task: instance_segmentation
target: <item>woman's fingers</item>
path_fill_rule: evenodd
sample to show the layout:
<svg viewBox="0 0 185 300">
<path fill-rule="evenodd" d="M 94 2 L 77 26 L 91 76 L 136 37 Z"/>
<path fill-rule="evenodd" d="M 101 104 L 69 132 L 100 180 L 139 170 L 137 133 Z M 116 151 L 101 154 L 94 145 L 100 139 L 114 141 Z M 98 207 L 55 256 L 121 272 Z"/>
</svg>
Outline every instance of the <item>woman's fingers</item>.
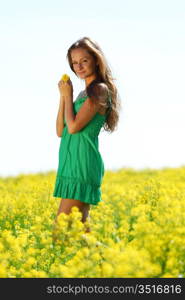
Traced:
<svg viewBox="0 0 185 300">
<path fill-rule="evenodd" d="M 60 80 L 58 84 L 60 85 L 65 84 L 71 84 L 70 80 L 69 82 L 67 81 L 68 82 L 61 80 Z"/>
</svg>

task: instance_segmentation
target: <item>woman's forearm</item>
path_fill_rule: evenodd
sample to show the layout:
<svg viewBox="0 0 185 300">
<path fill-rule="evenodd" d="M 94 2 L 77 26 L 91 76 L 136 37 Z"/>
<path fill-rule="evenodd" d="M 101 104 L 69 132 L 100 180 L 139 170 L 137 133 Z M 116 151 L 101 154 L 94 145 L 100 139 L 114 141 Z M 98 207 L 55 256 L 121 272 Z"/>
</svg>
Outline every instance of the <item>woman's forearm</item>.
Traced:
<svg viewBox="0 0 185 300">
<path fill-rule="evenodd" d="M 71 96 L 62 96 L 64 97 L 65 105 L 65 118 L 68 128 L 69 133 L 73 133 L 73 128 L 75 117 L 73 106 L 73 97 Z"/>
<path fill-rule="evenodd" d="M 56 132 L 58 137 L 61 137 L 64 126 L 64 113 L 65 107 L 64 98 L 63 100 L 61 95 L 60 97 L 60 101 L 59 108 L 57 116 L 56 125 Z"/>
</svg>

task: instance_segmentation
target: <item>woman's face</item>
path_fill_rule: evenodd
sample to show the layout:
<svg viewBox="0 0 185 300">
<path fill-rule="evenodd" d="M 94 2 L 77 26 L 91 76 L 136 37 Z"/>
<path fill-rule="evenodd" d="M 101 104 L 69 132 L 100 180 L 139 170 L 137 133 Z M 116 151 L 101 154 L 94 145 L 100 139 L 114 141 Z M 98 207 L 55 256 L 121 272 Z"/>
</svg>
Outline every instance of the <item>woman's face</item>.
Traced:
<svg viewBox="0 0 185 300">
<path fill-rule="evenodd" d="M 76 75 L 80 77 L 82 79 L 84 79 L 90 76 L 95 75 L 95 71 L 96 65 L 95 60 L 93 56 L 89 54 L 87 50 L 83 48 L 79 48 L 71 50 L 71 56 L 74 72 L 75 70 Z"/>
</svg>

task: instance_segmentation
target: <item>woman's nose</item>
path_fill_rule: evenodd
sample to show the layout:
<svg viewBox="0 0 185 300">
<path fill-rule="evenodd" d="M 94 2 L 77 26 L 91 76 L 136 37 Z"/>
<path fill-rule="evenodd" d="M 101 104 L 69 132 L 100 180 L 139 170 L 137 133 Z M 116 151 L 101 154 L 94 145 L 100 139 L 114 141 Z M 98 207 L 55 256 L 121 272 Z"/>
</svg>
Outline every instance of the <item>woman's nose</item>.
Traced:
<svg viewBox="0 0 185 300">
<path fill-rule="evenodd" d="M 82 68 L 82 64 L 80 62 L 78 65 L 78 68 Z"/>
</svg>

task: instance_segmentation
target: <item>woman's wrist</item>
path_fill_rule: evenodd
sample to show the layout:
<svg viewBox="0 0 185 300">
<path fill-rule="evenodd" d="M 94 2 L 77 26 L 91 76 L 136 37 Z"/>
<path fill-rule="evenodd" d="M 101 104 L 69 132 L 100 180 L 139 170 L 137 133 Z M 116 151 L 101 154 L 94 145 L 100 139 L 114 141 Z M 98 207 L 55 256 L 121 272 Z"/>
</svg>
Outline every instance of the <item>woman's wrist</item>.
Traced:
<svg viewBox="0 0 185 300">
<path fill-rule="evenodd" d="M 72 94 L 70 95 L 63 95 L 61 96 L 62 100 L 62 101 L 66 102 L 71 101 L 73 101 L 73 95 Z"/>
<path fill-rule="evenodd" d="M 63 102 L 64 102 L 64 99 L 62 94 L 60 94 L 60 101 Z"/>
</svg>

